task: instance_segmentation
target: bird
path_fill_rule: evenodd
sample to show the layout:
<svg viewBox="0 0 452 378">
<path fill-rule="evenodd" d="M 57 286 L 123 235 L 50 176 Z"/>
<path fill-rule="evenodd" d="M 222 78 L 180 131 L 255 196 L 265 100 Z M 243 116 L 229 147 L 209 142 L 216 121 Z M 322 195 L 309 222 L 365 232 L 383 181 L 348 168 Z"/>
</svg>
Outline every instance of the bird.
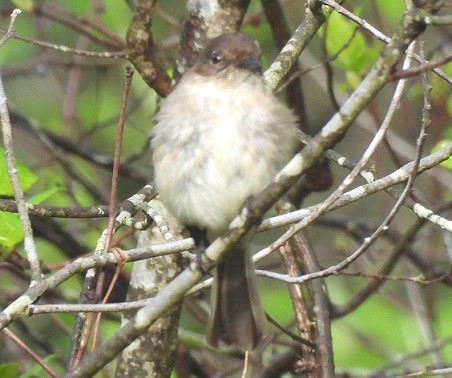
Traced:
<svg viewBox="0 0 452 378">
<path fill-rule="evenodd" d="M 152 161 L 154 172 L 154 182 L 162 202 L 183 226 L 190 230 L 196 242 L 207 244 L 226 231 L 231 222 L 249 198 L 256 195 L 270 183 L 278 171 L 293 157 L 300 147 L 296 117 L 291 110 L 281 103 L 264 83 L 260 60 L 261 52 L 253 38 L 238 32 L 223 34 L 207 42 L 194 64 L 182 77 L 168 96 L 162 100 L 154 118 L 154 124 L 151 134 Z M 266 318 L 257 287 L 250 247 L 250 240 L 254 231 L 250 231 L 241 242 L 233 246 L 213 271 L 214 278 L 211 299 L 211 309 L 206 332 L 206 341 L 214 347 L 235 346 L 246 351 L 253 351 L 266 336 Z"/>
</svg>

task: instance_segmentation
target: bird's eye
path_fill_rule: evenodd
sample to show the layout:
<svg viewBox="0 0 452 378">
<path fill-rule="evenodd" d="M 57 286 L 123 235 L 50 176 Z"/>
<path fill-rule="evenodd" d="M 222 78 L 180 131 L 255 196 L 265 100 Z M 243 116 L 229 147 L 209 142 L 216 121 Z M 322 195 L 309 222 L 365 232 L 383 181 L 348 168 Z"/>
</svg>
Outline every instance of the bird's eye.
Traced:
<svg viewBox="0 0 452 378">
<path fill-rule="evenodd" d="M 221 57 L 218 53 L 214 52 L 213 52 L 211 56 L 211 63 L 215 65 L 216 64 L 220 62 L 221 61 Z"/>
</svg>

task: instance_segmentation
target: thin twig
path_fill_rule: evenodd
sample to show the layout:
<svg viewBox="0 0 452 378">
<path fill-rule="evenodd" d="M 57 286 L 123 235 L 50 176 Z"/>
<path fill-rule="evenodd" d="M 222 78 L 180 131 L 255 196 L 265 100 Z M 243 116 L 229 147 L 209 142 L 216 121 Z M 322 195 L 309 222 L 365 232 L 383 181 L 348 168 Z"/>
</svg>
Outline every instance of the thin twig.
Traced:
<svg viewBox="0 0 452 378">
<path fill-rule="evenodd" d="M 126 69 L 126 77 L 123 96 L 121 104 L 115 148 L 111 187 L 110 204 L 110 214 L 108 223 L 105 249 L 104 254 L 111 248 L 111 243 L 114 232 L 116 219 L 116 214 L 118 210 L 117 197 L 118 188 L 119 170 L 121 155 L 126 115 L 127 105 L 129 97 L 132 79 L 134 72 L 131 67 L 127 66 Z M 92 348 L 96 348 L 97 342 L 101 313 L 97 313 L 93 335 Z M 97 296 L 100 297 L 103 290 L 105 277 L 105 273 L 103 270 L 99 276 L 96 289 Z M 102 300 L 102 303 L 106 303 L 110 295 L 107 293 Z M 115 276 L 119 273 L 121 266 L 117 265 Z M 115 280 L 112 280 L 111 285 L 115 285 Z M 111 294 L 111 287 L 109 291 Z"/>
<path fill-rule="evenodd" d="M 32 279 L 29 286 L 32 286 L 43 279 L 39 260 L 34 242 L 33 233 L 26 205 L 23 191 L 19 179 L 13 144 L 13 138 L 9 114 L 7 104 L 7 100 L 2 81 L 0 75 L 0 114 L 7 167 L 10 180 L 12 185 L 14 196 L 16 200 L 20 220 L 24 234 L 24 247 L 30 266 Z M 12 14 L 10 25 L 8 31 L 9 35 L 3 42 L 3 43 L 14 34 L 14 22 L 20 11 L 15 10 Z"/>
<path fill-rule="evenodd" d="M 84 24 L 83 19 L 71 15 L 71 17 L 63 17 L 57 14 L 48 12 L 43 6 L 37 6 L 34 11 L 36 15 L 52 20 L 73 30 L 78 33 L 79 36 L 86 36 L 90 40 L 99 45 L 109 49 L 117 51 L 125 49 L 125 41 L 115 37 L 115 44 L 109 41 L 98 37 L 87 28 Z"/>
<path fill-rule="evenodd" d="M 414 162 L 408 164 L 400 169 L 381 179 L 369 184 L 354 189 L 346 193 L 331 206 L 329 212 L 341 206 L 341 202 L 352 197 L 355 199 L 370 195 L 368 188 L 374 193 L 382 189 L 381 184 L 385 186 L 391 181 L 398 177 L 397 182 L 398 183 L 408 180 L 412 175 Z M 349 265 L 359 257 L 365 251 L 360 248 L 347 258 L 341 262 L 331 267 L 315 273 L 306 275 L 296 278 L 283 274 L 258 271 L 260 275 L 280 280 L 289 283 L 302 283 L 317 278 L 324 277 L 335 274 Z M 284 243 L 287 238 L 284 234 L 281 238 L 276 241 L 270 246 L 264 249 L 254 256 L 257 260 L 264 257 Z M 310 208 L 299 210 L 290 215 L 296 216 L 300 219 L 304 219 L 309 216 L 310 212 L 318 210 L 321 205 L 317 205 Z M 438 225 L 452 232 L 452 221 L 442 218 Z M 452 142 L 442 150 L 442 159 L 447 159 L 452 153 Z M 421 160 L 419 167 L 417 171 L 419 172 L 427 167 L 424 163 L 431 159 L 428 157 Z M 430 215 L 424 214 L 431 218 L 438 216 L 429 210 Z M 369 243 L 372 239 L 366 238 L 365 244 Z M 402 174 L 404 180 L 400 180 L 401 176 Z"/>
<path fill-rule="evenodd" d="M 10 16 L 11 17 L 10 24 L 5 34 L 0 41 L 0 48 L 9 38 L 14 37 L 15 33 L 14 24 L 17 17 L 21 12 L 19 9 L 14 9 Z"/>
<path fill-rule="evenodd" d="M 326 9 L 318 8 L 315 13 L 308 7 L 306 7 L 306 11 L 305 18 L 295 31 L 276 59 L 264 74 L 264 79 L 267 85 L 273 90 L 277 88 L 285 76 L 290 70 L 294 63 L 298 58 L 301 53 L 311 40 L 332 12 L 332 8 Z"/>
<path fill-rule="evenodd" d="M 435 15 L 429 15 L 425 17 L 425 20 L 426 24 L 435 25 L 451 25 L 452 23 L 452 15 L 443 15 L 439 16 Z"/>
<path fill-rule="evenodd" d="M 417 76 L 424 73 L 432 70 L 437 67 L 444 65 L 452 61 L 452 52 L 443 57 L 437 60 L 424 63 L 418 66 L 413 68 L 400 70 L 395 72 L 392 76 L 392 80 L 395 80 L 403 78 L 407 78 Z"/>
<path fill-rule="evenodd" d="M 449 374 L 452 374 L 452 367 L 440 368 L 436 369 L 427 367 L 424 370 L 412 373 L 397 375 L 392 376 L 395 378 L 409 378 L 422 377 L 441 376 L 445 377 Z"/>
<path fill-rule="evenodd" d="M 336 201 L 329 210 L 330 211 L 342 206 L 341 203 L 347 198 L 351 199 L 353 196 L 353 201 L 363 198 L 380 190 L 386 191 L 395 198 L 399 198 L 400 194 L 398 190 L 391 187 L 407 180 L 413 163 L 409 163 L 404 166 L 384 177 L 376 180 L 374 174 L 366 170 L 361 170 L 360 175 L 369 183 L 352 190 L 344 194 L 340 200 Z M 316 205 L 311 207 L 299 210 L 286 214 L 265 219 L 259 226 L 257 230 L 262 231 L 277 227 L 285 226 L 305 218 L 307 214 L 320 205 Z M 452 221 L 445 218 L 426 208 L 422 205 L 407 198 L 404 203 L 421 218 L 426 219 L 442 228 L 452 232 Z M 424 158 L 418 172 L 424 172 L 438 165 L 443 161 L 448 159 L 452 154 L 452 142 L 442 148 L 437 156 L 435 153 Z M 343 156 L 331 150 L 326 152 L 326 156 L 337 162 L 339 165 L 352 170 L 355 164 Z"/>
<path fill-rule="evenodd" d="M 391 39 L 382 33 L 366 21 L 349 11 L 336 2 L 331 0 L 318 0 L 330 7 L 359 25 L 364 29 L 371 33 L 373 36 L 387 44 Z M 444 80 L 449 84 L 452 84 L 452 79 L 443 71 L 437 68 L 433 68 L 433 72 Z M 415 60 L 423 64 L 428 63 L 417 54 L 413 54 Z M 424 21 L 427 25 L 427 20 L 431 20 L 433 16 L 425 16 Z"/>
<path fill-rule="evenodd" d="M 283 241 L 285 242 L 317 218 L 329 208 L 345 191 L 352 183 L 355 178 L 359 175 L 361 171 L 367 164 L 369 160 L 383 138 L 389 126 L 400 99 L 404 86 L 404 82 L 401 81 L 397 87 L 390 106 L 384 121 L 380 128 L 362 156 L 360 160 L 346 178 L 342 182 L 339 186 L 333 193 L 329 195 L 327 199 L 322 202 L 316 212 L 312 213 L 297 224 L 292 226 L 277 242 L 279 247 Z M 404 65 L 411 61 L 411 58 L 407 58 Z M 413 47 L 408 48 L 412 51 Z M 408 55 L 410 56 L 412 52 Z"/>
<path fill-rule="evenodd" d="M 54 44 L 39 40 L 26 37 L 20 36 L 16 34 L 13 38 L 19 40 L 39 46 L 59 51 L 65 53 L 70 53 L 76 55 L 109 59 L 124 59 L 127 55 L 125 51 L 113 52 L 103 52 L 89 51 L 73 48 L 63 45 Z M 0 33 L 6 34 L 8 32 L 4 29 L 0 28 Z"/>
<path fill-rule="evenodd" d="M 120 352 L 135 340 L 175 303 L 181 300 L 188 290 L 201 280 L 204 271 L 212 268 L 232 246 L 239 242 L 249 230 L 301 176 L 310 167 L 320 158 L 327 149 L 332 147 L 347 131 L 353 122 L 371 100 L 383 88 L 396 64 L 400 61 L 409 44 L 421 34 L 424 29 L 421 15 L 416 11 L 408 11 L 404 15 L 396 32 L 390 43 L 384 47 L 381 55 L 368 75 L 341 108 L 340 112 L 335 114 L 319 134 L 280 171 L 273 182 L 268 185 L 261 193 L 250 199 L 237 217 L 232 221 L 228 230 L 220 237 L 214 240 L 199 259 L 194 261 L 156 295 L 148 305 L 141 309 L 118 331 L 88 356 L 84 360 L 78 367 L 65 376 L 68 378 L 82 377 L 96 373 L 113 359 Z M 393 211 L 387 220 L 388 224 L 394 215 Z M 378 236 L 382 230 L 378 230 Z"/>
<path fill-rule="evenodd" d="M 110 205 L 96 205 L 89 207 L 62 207 L 39 205 L 25 203 L 29 214 L 43 217 L 66 218 L 76 218 L 80 219 L 91 218 L 104 218 L 109 217 L 110 211 Z M 143 202 L 147 202 L 154 198 L 157 194 L 154 187 L 151 185 L 145 185 L 142 189 L 131 197 L 123 201 L 119 205 L 120 208 L 125 209 L 131 214 L 127 217 L 123 216 L 120 219 L 121 224 L 133 227 L 133 223 L 131 218 L 142 206 Z M 14 200 L 4 199 L 0 199 L 0 211 L 17 213 L 17 205 Z"/>
<path fill-rule="evenodd" d="M 116 257 L 111 253 L 107 254 L 87 257 L 78 259 L 51 275 L 42 282 L 29 289 L 20 297 L 0 313 L 0 328 L 7 326 L 14 319 L 26 313 L 28 307 L 47 290 L 52 290 L 72 276 L 93 267 L 117 263 Z M 180 252 L 185 250 L 194 248 L 194 243 L 192 239 L 187 239 L 172 243 L 167 243 L 163 245 L 155 245 L 148 248 L 136 249 L 122 252 L 125 261 L 135 261 L 152 257 L 156 255 Z M 376 192 L 382 189 L 382 184 L 387 185 L 394 185 L 402 182 L 406 180 L 412 170 L 412 165 L 408 164 L 392 174 L 382 179 L 366 185 L 367 188 L 374 187 L 371 192 Z M 422 159 L 419 170 L 426 169 L 435 166 L 452 154 L 452 143 L 428 157 Z M 318 273 L 307 275 L 303 277 L 302 282 L 317 278 Z M 342 206 L 356 196 L 351 196 L 346 193 L 343 198 Z M 320 277 L 335 273 L 334 267 L 330 273 L 324 271 L 320 272 Z M 371 193 L 362 187 L 353 190 L 351 191 Z M 282 279 L 285 280 L 286 276 L 282 275 Z M 265 271 L 263 276 L 268 276 Z M 305 216 L 302 213 L 300 217 Z"/>
<path fill-rule="evenodd" d="M 21 349 L 26 353 L 32 357 L 42 368 L 45 371 L 53 378 L 57 378 L 58 374 L 37 354 L 22 341 L 17 335 L 7 328 L 6 328 L 1 331 Z"/>
<path fill-rule="evenodd" d="M 342 316 L 356 308 L 385 282 L 384 280 L 378 280 L 371 283 L 363 289 L 351 300 L 345 305 L 336 310 L 335 316 Z M 383 123 L 389 125 L 389 123 L 392 119 L 396 110 L 399 106 L 402 94 L 406 84 L 406 78 L 397 84 L 395 94 L 391 102 Z M 397 200 L 399 201 L 410 193 L 414 183 L 414 179 L 418 173 L 419 164 L 421 156 L 419 148 L 408 181 L 404 190 Z M 394 266 L 404 248 L 400 246 L 386 263 L 381 273 L 388 273 Z M 403 67 L 405 69 L 410 66 L 412 60 L 412 56 L 414 49 L 414 43 L 409 47 L 409 51 L 405 60 Z M 423 127 L 419 135 L 424 135 L 424 140 L 425 138 Z"/>
</svg>

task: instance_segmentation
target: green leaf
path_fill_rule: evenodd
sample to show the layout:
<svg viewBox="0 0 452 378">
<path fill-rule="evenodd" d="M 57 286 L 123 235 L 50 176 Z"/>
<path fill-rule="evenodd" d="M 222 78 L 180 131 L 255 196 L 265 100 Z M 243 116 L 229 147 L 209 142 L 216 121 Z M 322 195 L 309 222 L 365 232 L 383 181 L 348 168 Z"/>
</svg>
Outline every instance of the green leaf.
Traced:
<svg viewBox="0 0 452 378">
<path fill-rule="evenodd" d="M 439 150 L 447 145 L 452 143 L 452 137 L 451 139 L 447 139 L 447 138 L 440 141 L 436 144 L 432 150 L 434 152 L 438 151 Z M 441 165 L 443 167 L 452 171 L 452 157 L 450 157 L 439 165 Z"/>
<path fill-rule="evenodd" d="M 20 378 L 31 378 L 48 376 L 48 375 L 39 364 L 36 364 L 30 368 L 27 372 L 21 375 Z M 45 358 L 44 359 L 45 362 L 53 367 L 52 364 L 57 362 L 58 361 L 58 357 L 55 353 L 54 355 L 50 355 Z"/>
<path fill-rule="evenodd" d="M 374 3 L 378 8 L 379 12 L 380 12 L 384 19 L 394 24 L 399 22 L 400 18 L 406 10 L 406 6 L 404 0 L 380 0 Z"/>
<path fill-rule="evenodd" d="M 0 377 L 5 378 L 15 378 L 19 376 L 20 374 L 21 368 L 19 364 L 10 362 L 12 363 L 6 363 L 0 364 Z"/>
<path fill-rule="evenodd" d="M 377 58 L 379 53 L 377 44 L 369 45 L 362 34 L 357 28 L 356 24 L 346 19 L 341 15 L 337 13 L 333 13 L 328 20 L 328 24 L 326 38 L 326 46 L 329 57 L 339 53 L 333 63 L 340 66 L 349 74 L 351 73 L 353 77 L 359 77 L 365 74 Z M 354 79 L 348 84 L 353 87 Z"/>
<path fill-rule="evenodd" d="M 7 258 L 15 246 L 23 240 L 23 231 L 20 222 L 18 214 L 9 213 L 0 211 L 0 261 L 1 261 Z"/>
<path fill-rule="evenodd" d="M 0 161 L 0 196 L 13 196 L 13 192 L 7 170 L 6 159 L 4 155 L 4 149 L 0 147 L 0 154 L 1 152 Z M 16 167 L 19 177 L 19 181 L 23 191 L 27 191 L 37 180 L 37 176 L 31 171 L 21 163 L 17 160 Z"/>
<path fill-rule="evenodd" d="M 12 0 L 12 3 L 18 8 L 24 11 L 28 12 L 32 12 L 34 7 L 33 0 Z"/>
<path fill-rule="evenodd" d="M 55 187 L 50 189 L 49 189 L 39 193 L 31 197 L 27 200 L 28 203 L 35 204 L 39 204 L 43 202 L 50 197 L 65 190 L 61 187 Z"/>
</svg>

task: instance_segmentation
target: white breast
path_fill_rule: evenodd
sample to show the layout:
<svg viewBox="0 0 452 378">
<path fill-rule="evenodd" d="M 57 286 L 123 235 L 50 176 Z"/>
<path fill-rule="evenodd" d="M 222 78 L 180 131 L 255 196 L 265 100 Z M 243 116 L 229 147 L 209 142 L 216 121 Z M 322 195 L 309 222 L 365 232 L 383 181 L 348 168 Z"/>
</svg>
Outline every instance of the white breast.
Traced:
<svg viewBox="0 0 452 378">
<path fill-rule="evenodd" d="M 254 75 L 244 79 L 242 74 L 239 78 L 229 76 L 225 82 L 225 78 L 215 79 L 192 75 L 191 80 L 185 77 L 163 103 L 157 116 L 152 145 L 154 151 L 153 160 L 156 186 L 163 202 L 182 223 L 220 231 L 228 225 L 248 197 L 259 192 L 267 185 L 277 172 L 292 156 L 297 145 L 295 119 L 291 112 L 281 105 L 265 87 L 260 78 Z"/>
</svg>

